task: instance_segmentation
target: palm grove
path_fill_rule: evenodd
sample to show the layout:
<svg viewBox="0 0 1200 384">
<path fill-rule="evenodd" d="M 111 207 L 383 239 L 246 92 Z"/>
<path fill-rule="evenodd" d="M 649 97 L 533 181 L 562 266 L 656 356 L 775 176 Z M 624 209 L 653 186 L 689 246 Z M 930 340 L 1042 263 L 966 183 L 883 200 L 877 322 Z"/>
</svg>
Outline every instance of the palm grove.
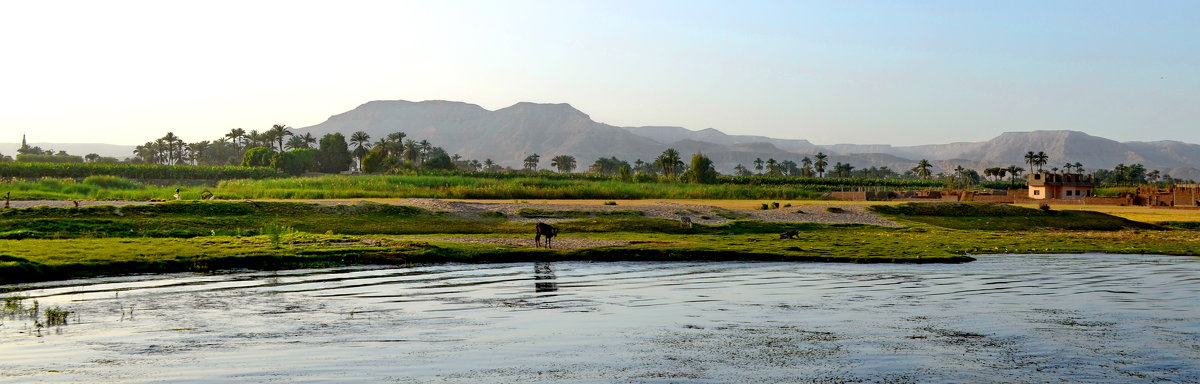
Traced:
<svg viewBox="0 0 1200 384">
<path fill-rule="evenodd" d="M 285 125 L 277 124 L 263 131 L 235 128 L 217 139 L 188 143 L 170 131 L 160 138 L 136 147 L 128 163 L 140 164 L 272 167 L 295 176 L 309 172 L 334 173 L 357 169 L 365 173 L 384 173 L 434 171 L 493 172 L 537 172 L 543 159 L 536 153 L 524 157 L 521 169 L 504 167 L 489 159 L 481 161 L 450 154 L 426 140 L 411 139 L 404 132 L 396 132 L 374 139 L 367 132 L 357 131 L 347 138 L 340 133 L 327 134 L 318 139 L 310 133 L 298 134 Z M 811 157 L 805 155 L 798 161 L 757 158 L 752 162 L 753 170 L 740 163 L 734 167 L 734 178 L 798 178 L 911 179 L 940 180 L 953 187 L 976 186 L 988 181 L 1016 186 L 1020 177 L 1027 169 L 1016 165 L 986 168 L 981 172 L 958 165 L 949 172 L 933 173 L 934 165 L 924 158 L 911 168 L 900 173 L 886 166 L 861 168 L 840 161 L 830 164 L 830 157 L 821 151 Z M 631 163 L 616 157 L 599 158 L 586 168 L 586 173 L 611 176 L 617 180 L 639 182 L 686 182 L 715 183 L 718 176 L 711 160 L 703 154 L 693 154 L 687 163 L 677 150 L 669 148 L 648 162 L 638 159 Z M 1112 185 L 1171 183 L 1179 181 L 1157 170 L 1148 170 L 1140 164 L 1120 164 L 1112 169 L 1096 169 L 1091 174 L 1098 183 Z M 78 156 L 27 145 L 23 139 L 15 161 L 27 162 L 63 162 L 118 163 L 118 159 L 91 154 Z M 549 159 L 550 167 L 562 174 L 574 172 L 581 167 L 574 156 L 562 154 Z M 1029 151 L 1023 156 L 1029 172 L 1045 172 L 1050 159 L 1046 153 Z M 1050 167 L 1052 173 L 1084 173 L 1083 163 L 1068 163 Z M 15 160 L 0 154 L 0 162 Z"/>
</svg>

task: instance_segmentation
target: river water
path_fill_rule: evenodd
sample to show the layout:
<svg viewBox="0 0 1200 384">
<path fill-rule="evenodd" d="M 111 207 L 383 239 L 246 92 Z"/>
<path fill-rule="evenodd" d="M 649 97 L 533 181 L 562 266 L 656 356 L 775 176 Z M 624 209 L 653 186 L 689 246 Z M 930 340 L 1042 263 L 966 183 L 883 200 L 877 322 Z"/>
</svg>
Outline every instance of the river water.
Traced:
<svg viewBox="0 0 1200 384">
<path fill-rule="evenodd" d="M 532 263 L 230 272 L 215 274 L 178 274 L 75 280 L 21 286 L 21 290 L 0 295 L 27 297 L 10 305 L 0 327 L 0 382 L 108 382 L 534 382 L 1200 382 L 1200 258 L 1156 255 L 982 255 L 977 262 L 953 265 L 865 265 L 809 263 Z M 55 306 L 71 311 L 65 326 L 39 327 L 26 311 L 36 301 L 40 312 Z"/>
</svg>

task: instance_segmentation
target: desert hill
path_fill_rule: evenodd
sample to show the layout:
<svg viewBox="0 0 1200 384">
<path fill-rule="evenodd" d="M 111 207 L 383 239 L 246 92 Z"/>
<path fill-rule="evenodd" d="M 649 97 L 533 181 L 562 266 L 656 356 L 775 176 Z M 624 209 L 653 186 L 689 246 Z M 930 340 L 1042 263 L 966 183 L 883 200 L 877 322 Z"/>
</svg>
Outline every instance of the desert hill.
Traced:
<svg viewBox="0 0 1200 384">
<path fill-rule="evenodd" d="M 1151 169 L 1159 169 L 1175 177 L 1200 179 L 1200 145 L 1169 141 L 1123 143 L 1074 131 L 1008 132 L 987 141 L 907 146 L 846 144 L 816 145 L 806 140 L 784 139 L 746 135 L 730 135 L 713 128 L 698 130 L 668 126 L 618 127 L 594 121 L 585 113 L 567 104 L 543 104 L 523 102 L 493 112 L 474 104 L 448 101 L 397 101 L 371 101 L 313 126 L 296 129 L 318 135 L 337 131 L 347 135 L 359 130 L 367 132 L 376 140 L 392 132 L 405 132 L 409 138 L 423 139 L 470 159 L 490 158 L 503 165 L 518 167 L 525 156 L 536 152 L 544 158 L 543 167 L 548 167 L 548 159 L 561 154 L 576 156 L 581 170 L 597 158 L 613 156 L 631 162 L 638 159 L 649 161 L 667 148 L 674 148 L 686 156 L 700 151 L 713 159 L 719 171 L 729 174 L 738 163 L 750 167 L 756 158 L 797 161 L 821 151 L 830 156 L 829 163 L 844 162 L 859 168 L 886 166 L 899 171 L 909 169 L 921 158 L 935 163 L 935 172 L 946 171 L 958 165 L 975 169 L 1012 165 L 1024 166 L 1023 155 L 1029 151 L 1044 151 L 1051 157 L 1047 167 L 1057 167 L 1068 162 L 1081 162 L 1086 169 L 1111 168 L 1120 163 L 1140 163 Z"/>
</svg>

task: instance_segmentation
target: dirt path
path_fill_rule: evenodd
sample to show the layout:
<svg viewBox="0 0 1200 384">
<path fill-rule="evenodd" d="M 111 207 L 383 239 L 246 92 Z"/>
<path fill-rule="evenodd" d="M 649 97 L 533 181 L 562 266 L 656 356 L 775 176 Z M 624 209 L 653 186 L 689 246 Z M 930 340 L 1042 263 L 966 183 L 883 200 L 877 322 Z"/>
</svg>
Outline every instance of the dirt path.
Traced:
<svg viewBox="0 0 1200 384">
<path fill-rule="evenodd" d="M 545 203 L 539 204 L 531 203 L 451 201 L 435 199 L 406 199 L 390 202 L 394 204 L 414 206 L 435 211 L 451 213 L 464 218 L 479 218 L 487 212 L 497 212 L 505 214 L 509 220 L 519 222 L 555 222 L 573 220 L 572 218 L 525 218 L 516 214 L 522 209 L 530 208 L 551 211 L 572 210 L 609 212 L 616 211 L 644 211 L 644 217 L 679 220 L 685 217 L 698 224 L 715 225 L 725 224 L 734 219 L 747 219 L 776 222 L 857 223 L 893 227 L 900 225 L 866 210 L 866 206 L 859 204 L 813 204 L 764 210 L 726 209 L 709 205 L 681 202 L 656 202 L 652 204 L 623 206 L 611 205 Z M 351 203 L 342 201 L 338 203 Z"/>
</svg>

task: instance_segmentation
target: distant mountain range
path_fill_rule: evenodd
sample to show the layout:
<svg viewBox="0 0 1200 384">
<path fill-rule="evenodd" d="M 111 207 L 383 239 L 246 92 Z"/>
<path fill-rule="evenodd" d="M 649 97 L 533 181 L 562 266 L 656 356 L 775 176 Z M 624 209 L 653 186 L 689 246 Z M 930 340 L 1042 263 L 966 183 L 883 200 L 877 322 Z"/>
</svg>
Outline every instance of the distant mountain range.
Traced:
<svg viewBox="0 0 1200 384">
<path fill-rule="evenodd" d="M 1119 142 L 1074 131 L 1009 132 L 987 141 L 909 146 L 844 144 L 816 145 L 806 140 L 779 139 L 761 136 L 729 135 L 715 129 L 694 130 L 668 126 L 618 127 L 593 121 L 588 115 L 567 104 L 539 104 L 523 102 L 493 112 L 474 104 L 446 101 L 372 101 L 313 126 L 297 129 L 317 136 L 332 132 L 351 133 L 363 130 L 376 139 L 393 132 L 405 132 L 409 138 L 424 139 L 471 160 L 490 158 L 502 165 L 518 167 L 527 155 L 537 152 L 544 160 L 543 167 L 548 167 L 548 158 L 562 154 L 575 156 L 582 169 L 598 158 L 613 156 L 632 162 L 637 159 L 650 161 L 667 148 L 674 148 L 686 156 L 699 151 L 712 158 L 719 171 L 729 174 L 738 163 L 751 168 L 755 158 L 799 161 L 802 157 L 824 152 L 831 164 L 838 162 L 849 163 L 858 168 L 884 166 L 902 172 L 913 167 L 918 160 L 926 159 L 935 165 L 935 174 L 961 166 L 976 169 L 1013 165 L 1024 166 L 1023 155 L 1029 151 L 1045 151 L 1051 160 L 1046 167 L 1058 167 L 1068 162 L 1081 162 L 1086 169 L 1111 168 L 1120 163 L 1129 164 L 1140 163 L 1150 169 L 1158 169 L 1177 178 L 1200 179 L 1200 145 L 1175 141 Z"/>
<path fill-rule="evenodd" d="M 543 104 L 522 102 L 506 108 L 490 111 L 474 104 L 448 101 L 370 101 L 352 110 L 332 116 L 321 124 L 295 129 L 300 133 L 308 132 L 318 137 L 327 133 L 339 132 L 347 136 L 357 131 L 365 131 L 375 140 L 394 132 L 405 132 L 411 139 L 424 140 L 469 159 L 490 159 L 504 166 L 519 167 L 526 156 L 536 153 L 542 156 L 542 167 L 549 168 L 549 158 L 562 154 L 575 156 L 581 171 L 598 158 L 614 156 L 631 163 L 635 160 L 651 161 L 667 148 L 674 148 L 686 157 L 701 151 L 712 159 L 720 172 L 729 174 L 738 163 L 752 169 L 755 158 L 796 161 L 823 151 L 831 165 L 840 161 L 861 168 L 886 166 L 899 172 L 912 168 L 922 158 L 934 164 L 934 172 L 944 172 L 959 166 L 980 170 L 990 167 L 1015 165 L 1024 167 L 1023 155 L 1029 151 L 1048 153 L 1050 160 L 1046 167 L 1059 167 L 1068 162 L 1081 162 L 1087 170 L 1139 163 L 1178 178 L 1200 180 L 1200 145 L 1175 141 L 1119 142 L 1074 131 L 1009 132 L 987 141 L 907 146 L 846 144 L 816 145 L 806 140 L 780 139 L 761 136 L 729 135 L 711 128 L 698 131 L 670 126 L 618 127 L 593 121 L 588 115 L 567 104 Z M 91 153 L 122 158 L 131 156 L 134 145 L 30 143 L 37 146 L 82 155 Z M 19 144 L 0 142 L 0 153 L 13 156 Z M 213 139 L 223 134 L 214 132 Z"/>
</svg>

